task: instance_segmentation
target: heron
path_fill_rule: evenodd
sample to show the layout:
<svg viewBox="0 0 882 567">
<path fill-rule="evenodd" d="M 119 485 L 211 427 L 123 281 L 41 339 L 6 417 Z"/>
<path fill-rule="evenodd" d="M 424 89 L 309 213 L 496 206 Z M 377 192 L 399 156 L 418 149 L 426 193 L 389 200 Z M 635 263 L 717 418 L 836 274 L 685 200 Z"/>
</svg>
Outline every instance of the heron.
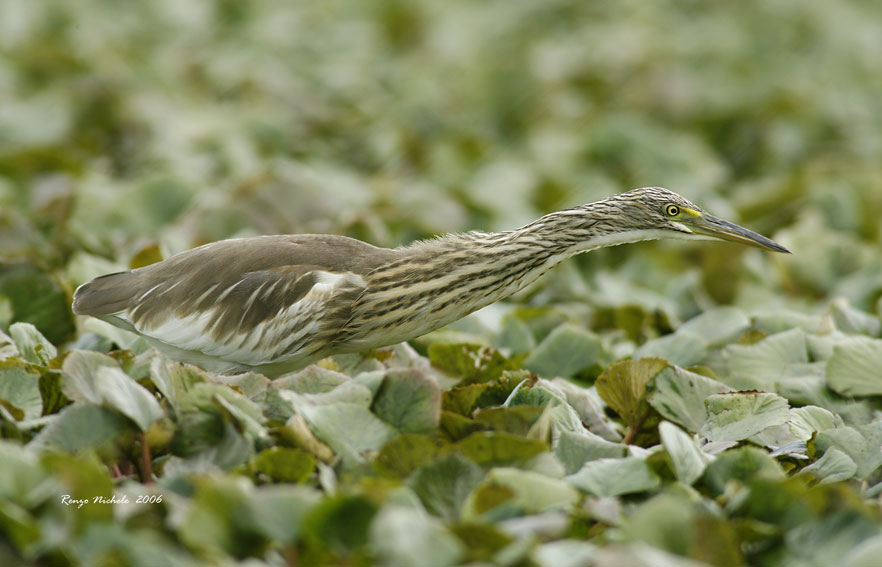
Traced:
<svg viewBox="0 0 882 567">
<path fill-rule="evenodd" d="M 79 286 L 73 297 L 73 312 L 94 317 L 138 334 L 169 359 L 194 364 L 213 372 L 225 374 L 255 371 L 272 378 L 335 354 L 359 352 L 403 342 L 435 330 L 523 289 L 560 262 L 575 255 L 608 246 L 662 238 L 719 239 L 788 254 L 787 249 L 764 236 L 710 214 L 674 192 L 660 187 L 646 187 L 615 195 L 599 201 L 551 213 L 512 231 L 454 233 L 392 249 L 379 247 L 345 236 L 317 234 L 272 235 L 222 240 L 194 248 L 145 267 L 103 275 Z"/>
</svg>

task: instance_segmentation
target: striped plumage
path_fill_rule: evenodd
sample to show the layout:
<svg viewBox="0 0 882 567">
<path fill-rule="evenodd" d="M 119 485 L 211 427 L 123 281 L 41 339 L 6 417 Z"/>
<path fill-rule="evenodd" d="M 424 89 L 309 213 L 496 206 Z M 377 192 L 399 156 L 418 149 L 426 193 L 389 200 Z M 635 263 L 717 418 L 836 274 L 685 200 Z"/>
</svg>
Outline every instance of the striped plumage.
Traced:
<svg viewBox="0 0 882 567">
<path fill-rule="evenodd" d="M 73 304 L 75 313 L 94 316 L 139 334 L 168 357 L 224 373 L 254 370 L 274 376 L 336 353 L 355 352 L 408 340 L 443 326 L 525 287 L 554 265 L 573 255 L 600 247 L 664 237 L 719 237 L 778 251 L 787 251 L 764 237 L 711 216 L 678 195 L 662 188 L 643 188 L 544 216 L 518 229 L 506 232 L 453 234 L 395 249 L 379 248 L 347 237 L 328 235 L 284 235 L 225 240 L 196 248 L 143 268 L 101 276 L 77 288 Z"/>
</svg>

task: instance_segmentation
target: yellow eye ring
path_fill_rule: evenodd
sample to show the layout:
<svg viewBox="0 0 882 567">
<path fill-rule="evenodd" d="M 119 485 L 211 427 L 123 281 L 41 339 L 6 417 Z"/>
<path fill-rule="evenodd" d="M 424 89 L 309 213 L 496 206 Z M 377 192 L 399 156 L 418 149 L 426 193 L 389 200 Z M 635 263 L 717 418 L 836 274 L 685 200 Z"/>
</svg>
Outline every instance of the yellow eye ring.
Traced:
<svg viewBox="0 0 882 567">
<path fill-rule="evenodd" d="M 665 213 L 669 216 L 674 217 L 680 214 L 680 207 L 674 204 L 670 204 L 665 206 Z"/>
</svg>

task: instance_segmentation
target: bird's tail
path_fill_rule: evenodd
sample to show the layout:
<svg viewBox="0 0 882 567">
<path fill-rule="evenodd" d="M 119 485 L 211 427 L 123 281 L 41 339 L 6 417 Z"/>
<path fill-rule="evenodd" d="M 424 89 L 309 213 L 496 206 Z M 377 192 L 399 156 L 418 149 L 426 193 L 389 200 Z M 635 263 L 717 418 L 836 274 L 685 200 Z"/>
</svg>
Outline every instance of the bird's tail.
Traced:
<svg viewBox="0 0 882 567">
<path fill-rule="evenodd" d="M 137 276 L 130 271 L 124 271 L 100 276 L 78 287 L 74 294 L 72 306 L 74 313 L 99 317 L 120 312 L 128 308 L 139 291 Z"/>
</svg>

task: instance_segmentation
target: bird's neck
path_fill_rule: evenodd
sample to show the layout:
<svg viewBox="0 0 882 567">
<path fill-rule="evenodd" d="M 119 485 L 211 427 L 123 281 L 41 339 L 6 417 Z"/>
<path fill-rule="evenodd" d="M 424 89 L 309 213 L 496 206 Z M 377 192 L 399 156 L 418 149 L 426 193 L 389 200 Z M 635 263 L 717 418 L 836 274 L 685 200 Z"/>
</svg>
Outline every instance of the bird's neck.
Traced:
<svg viewBox="0 0 882 567">
<path fill-rule="evenodd" d="M 489 265 L 495 266 L 508 285 L 501 287 L 499 295 L 489 299 L 488 304 L 522 289 L 537 280 L 541 275 L 561 262 L 577 254 L 601 248 L 665 237 L 662 231 L 656 230 L 622 228 L 615 210 L 610 211 L 598 206 L 605 202 L 594 203 L 592 209 L 581 207 L 550 213 L 518 229 L 509 232 L 457 236 L 473 237 L 491 252 L 484 258 Z M 514 270 L 506 275 L 507 268 Z"/>
<path fill-rule="evenodd" d="M 400 256 L 398 260 L 382 265 L 366 276 L 367 290 L 360 305 L 362 311 L 368 328 L 385 326 L 399 314 L 404 320 L 395 322 L 402 334 L 397 340 L 406 340 L 447 324 L 524 288 L 557 264 L 573 255 L 600 247 L 657 238 L 653 231 L 624 231 L 617 229 L 613 218 L 606 218 L 602 213 L 591 216 L 587 210 L 571 209 L 549 214 L 516 230 L 496 233 L 471 233 L 447 235 L 433 240 L 419 242 L 398 250 Z"/>
<path fill-rule="evenodd" d="M 552 263 L 546 269 L 574 255 L 600 248 L 648 240 L 671 237 L 671 231 L 633 227 L 622 224 L 622 218 L 618 208 L 609 199 L 587 205 L 550 213 L 516 230 L 506 233 L 512 241 L 525 246 L 530 246 L 549 254 L 548 259 Z"/>
</svg>

